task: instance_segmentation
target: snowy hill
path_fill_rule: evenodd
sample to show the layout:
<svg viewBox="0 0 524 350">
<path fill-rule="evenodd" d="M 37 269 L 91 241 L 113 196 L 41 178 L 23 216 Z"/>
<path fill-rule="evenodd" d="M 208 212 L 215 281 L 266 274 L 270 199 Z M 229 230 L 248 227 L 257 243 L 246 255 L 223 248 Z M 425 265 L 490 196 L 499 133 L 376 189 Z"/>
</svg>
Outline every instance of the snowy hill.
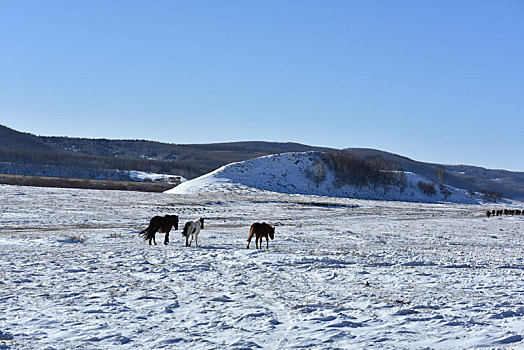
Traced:
<svg viewBox="0 0 524 350">
<path fill-rule="evenodd" d="M 364 199 L 425 202 L 482 203 L 482 197 L 477 194 L 471 195 L 468 191 L 448 186 L 441 188 L 422 176 L 412 173 L 405 173 L 405 186 L 378 186 L 374 187 L 370 185 L 361 186 L 341 185 L 337 182 L 335 172 L 323 163 L 325 173 L 321 180 L 316 181 L 314 176 L 315 168 L 322 164 L 322 152 L 294 152 L 262 157 L 247 161 L 233 163 L 222 167 L 210 173 L 184 183 L 166 192 L 172 194 L 191 193 L 203 191 L 208 192 L 233 191 L 242 192 L 257 190 L 263 190 L 282 193 L 330 196 Z M 420 181 L 435 189 L 434 194 L 426 194 L 419 186 Z"/>
</svg>

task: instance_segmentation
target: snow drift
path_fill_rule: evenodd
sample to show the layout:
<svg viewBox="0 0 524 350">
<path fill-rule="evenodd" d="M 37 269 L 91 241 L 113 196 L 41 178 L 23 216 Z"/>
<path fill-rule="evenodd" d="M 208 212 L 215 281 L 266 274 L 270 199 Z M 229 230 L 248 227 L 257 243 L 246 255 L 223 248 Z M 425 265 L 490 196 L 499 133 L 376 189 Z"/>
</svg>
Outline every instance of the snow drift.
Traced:
<svg viewBox="0 0 524 350">
<path fill-rule="evenodd" d="M 435 203 L 439 202 L 468 203 L 472 204 L 482 202 L 480 195 L 472 195 L 468 191 L 448 186 L 442 189 L 436 184 L 418 174 L 410 173 L 405 173 L 405 186 L 392 185 L 376 186 L 367 185 L 363 186 L 340 185 L 333 170 L 324 163 L 325 173 L 321 180 L 315 178 L 314 173 L 315 169 L 322 161 L 322 152 L 301 152 L 266 156 L 246 161 L 229 164 L 201 177 L 185 182 L 166 192 L 172 194 L 194 193 L 203 191 L 208 192 L 234 191 L 239 192 L 262 190 L 283 193 L 328 196 L 361 199 L 407 201 Z M 420 188 L 419 183 L 431 184 L 436 191 L 432 194 L 427 194 Z"/>
</svg>

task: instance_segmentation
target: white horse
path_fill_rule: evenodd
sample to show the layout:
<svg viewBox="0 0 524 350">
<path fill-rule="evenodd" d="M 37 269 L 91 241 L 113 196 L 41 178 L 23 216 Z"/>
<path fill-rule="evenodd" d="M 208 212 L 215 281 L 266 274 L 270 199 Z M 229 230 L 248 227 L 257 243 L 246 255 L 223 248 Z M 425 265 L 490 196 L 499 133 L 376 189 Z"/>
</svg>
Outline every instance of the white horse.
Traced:
<svg viewBox="0 0 524 350">
<path fill-rule="evenodd" d="M 190 246 L 194 236 L 195 240 L 195 243 L 198 247 L 198 235 L 201 229 L 204 229 L 204 220 L 205 219 L 201 218 L 199 219 L 194 221 L 190 221 L 186 222 L 182 235 L 186 237 L 186 246 Z M 191 236 L 191 240 L 189 242 L 189 240 L 190 235 Z"/>
</svg>

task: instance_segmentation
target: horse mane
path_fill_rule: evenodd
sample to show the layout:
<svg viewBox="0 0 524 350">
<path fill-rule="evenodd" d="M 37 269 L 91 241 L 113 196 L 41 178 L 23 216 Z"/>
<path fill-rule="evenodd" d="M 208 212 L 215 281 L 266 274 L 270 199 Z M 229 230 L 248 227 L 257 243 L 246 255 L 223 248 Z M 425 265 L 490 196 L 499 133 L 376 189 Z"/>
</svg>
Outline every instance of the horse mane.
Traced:
<svg viewBox="0 0 524 350">
<path fill-rule="evenodd" d="M 169 225 L 171 225 L 175 227 L 175 229 L 178 229 L 178 225 L 179 219 L 178 215 L 165 215 L 166 221 Z"/>
</svg>

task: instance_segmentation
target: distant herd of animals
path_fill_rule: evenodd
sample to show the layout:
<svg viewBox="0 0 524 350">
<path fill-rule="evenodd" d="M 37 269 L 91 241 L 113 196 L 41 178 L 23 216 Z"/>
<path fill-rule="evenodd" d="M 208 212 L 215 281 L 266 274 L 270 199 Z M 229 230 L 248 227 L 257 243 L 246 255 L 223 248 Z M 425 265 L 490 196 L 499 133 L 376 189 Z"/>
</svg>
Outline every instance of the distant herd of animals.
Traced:
<svg viewBox="0 0 524 350">
<path fill-rule="evenodd" d="M 492 216 L 512 215 L 524 215 L 524 210 L 518 210 L 520 209 L 513 210 L 506 209 L 502 210 L 490 210 L 486 211 L 486 215 L 488 218 Z"/>
<path fill-rule="evenodd" d="M 164 243 L 166 246 L 169 242 L 169 234 L 172 228 L 178 230 L 179 217 L 176 215 L 165 215 L 164 217 L 160 216 L 156 216 L 151 219 L 148 227 L 140 232 L 139 234 L 145 241 L 149 241 L 149 245 L 157 245 L 155 237 L 157 232 L 161 233 L 165 233 Z M 251 225 L 247 242 L 247 249 L 249 249 L 251 239 L 255 236 L 256 249 L 262 249 L 262 239 L 266 238 L 266 249 L 269 249 L 269 239 L 274 240 L 275 228 L 265 222 L 261 223 L 256 222 Z M 190 247 L 194 239 L 198 247 L 198 237 L 200 230 L 204 229 L 204 218 L 195 220 L 186 222 L 182 234 L 186 239 L 185 245 Z M 485 212 L 488 218 L 492 216 L 513 215 L 524 215 L 524 210 L 513 210 L 506 209 L 502 210 L 489 210 Z"/>
<path fill-rule="evenodd" d="M 179 217 L 176 215 L 165 215 L 164 217 L 160 216 L 156 216 L 151 219 L 148 227 L 140 232 L 139 234 L 145 241 L 149 241 L 150 246 L 152 242 L 156 245 L 156 241 L 155 236 L 157 232 L 161 233 L 165 233 L 164 243 L 166 246 L 169 242 L 169 234 L 172 228 L 178 230 Z M 274 238 L 275 228 L 265 222 L 261 223 L 256 222 L 251 225 L 247 242 L 247 250 L 249 247 L 252 237 L 255 236 L 256 246 L 257 249 L 262 249 L 262 239 L 266 238 L 266 249 L 269 249 L 269 237 L 272 241 Z M 186 222 L 183 229 L 182 236 L 186 237 L 186 246 L 191 246 L 193 239 L 195 240 L 195 243 L 198 247 L 198 237 L 200 230 L 204 229 L 204 219 L 201 218 L 196 220 Z"/>
</svg>

